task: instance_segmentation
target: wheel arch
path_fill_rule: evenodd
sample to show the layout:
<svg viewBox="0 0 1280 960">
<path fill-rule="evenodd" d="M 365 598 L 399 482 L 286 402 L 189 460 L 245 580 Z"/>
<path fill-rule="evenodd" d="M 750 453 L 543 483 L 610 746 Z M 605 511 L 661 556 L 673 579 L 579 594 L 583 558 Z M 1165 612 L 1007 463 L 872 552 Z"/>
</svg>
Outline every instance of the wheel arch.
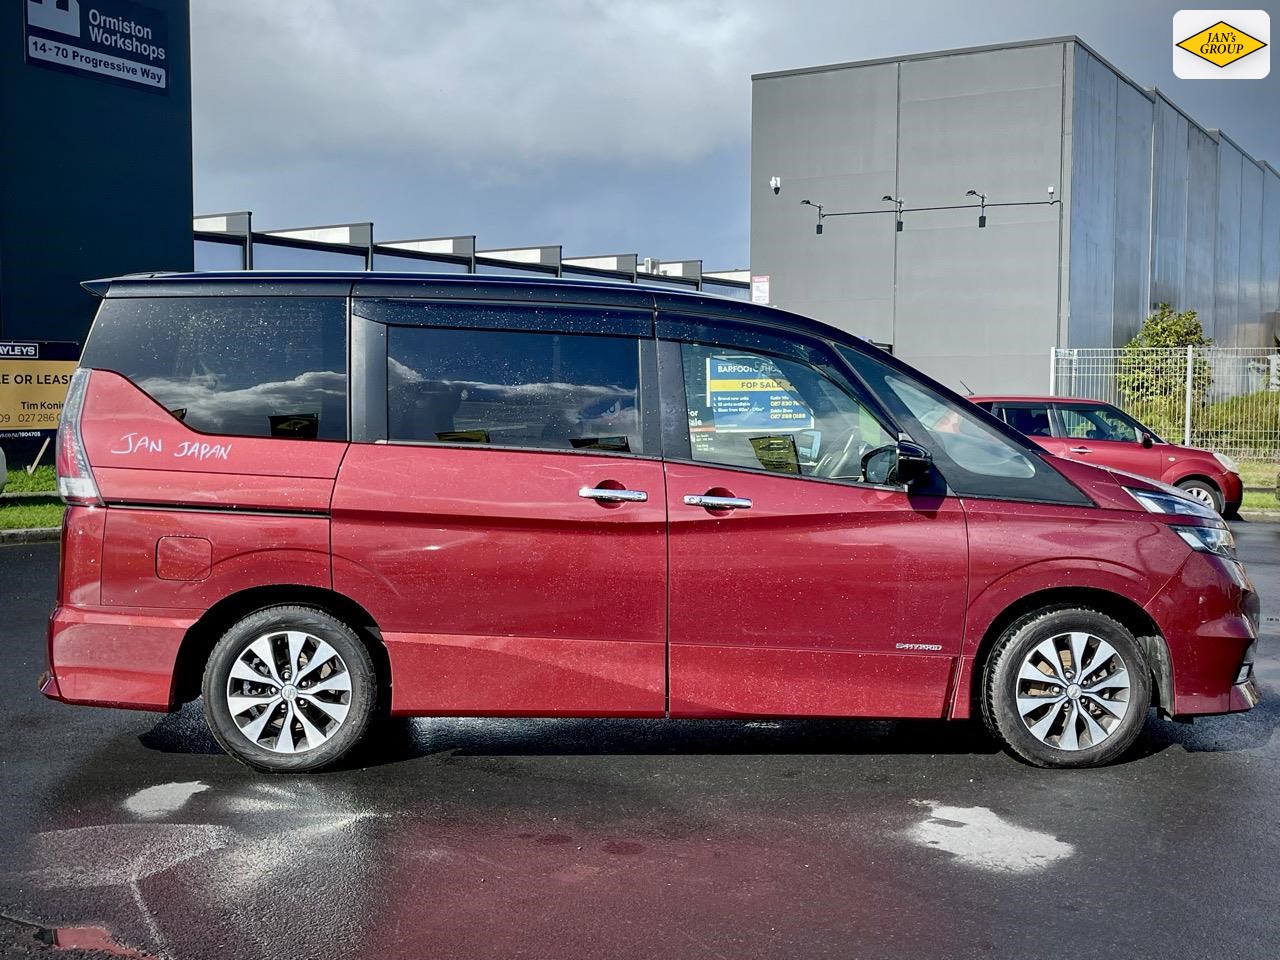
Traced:
<svg viewBox="0 0 1280 960">
<path fill-rule="evenodd" d="M 256 611 L 280 605 L 300 605 L 319 609 L 343 621 L 353 628 L 368 649 L 378 674 L 379 702 L 388 705 L 391 679 L 389 658 L 377 622 L 360 604 L 332 590 L 306 585 L 274 585 L 250 588 L 227 596 L 210 607 L 186 632 L 176 659 L 170 696 L 171 705 L 176 706 L 196 699 L 200 694 L 202 674 L 209 656 L 217 642 L 235 623 Z"/>
<path fill-rule="evenodd" d="M 1130 598 L 1108 590 L 1090 587 L 1066 586 L 1044 589 L 1027 595 L 1013 602 L 998 614 L 987 627 L 975 654 L 968 693 L 969 716 L 979 716 L 983 682 L 992 650 L 1009 625 L 1030 613 L 1052 607 L 1082 607 L 1095 610 L 1118 621 L 1134 634 L 1147 658 L 1151 675 L 1154 703 L 1163 715 L 1172 716 L 1174 688 L 1171 663 L 1165 638 L 1157 623 L 1142 607 Z"/>
<path fill-rule="evenodd" d="M 1221 486 L 1211 477 L 1199 472 L 1192 471 L 1181 475 L 1176 474 L 1164 482 L 1168 483 L 1175 486 L 1188 481 L 1196 481 L 1201 482 L 1211 487 L 1217 492 L 1219 496 L 1223 496 L 1223 492 Z"/>
</svg>

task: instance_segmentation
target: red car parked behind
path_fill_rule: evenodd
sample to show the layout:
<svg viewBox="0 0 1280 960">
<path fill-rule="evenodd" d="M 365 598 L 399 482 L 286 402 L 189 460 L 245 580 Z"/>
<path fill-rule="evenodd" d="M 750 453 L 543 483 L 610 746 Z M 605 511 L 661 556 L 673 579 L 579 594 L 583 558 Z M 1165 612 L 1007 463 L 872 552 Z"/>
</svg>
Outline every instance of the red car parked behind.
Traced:
<svg viewBox="0 0 1280 960">
<path fill-rule="evenodd" d="M 1243 487 L 1237 462 L 1222 454 L 1164 441 L 1145 425 L 1112 404 L 1090 399 L 1036 396 L 973 396 L 969 399 L 1026 435 L 1053 455 L 1145 476 L 1179 488 L 1228 518 L 1235 515 L 1242 501 Z"/>
</svg>

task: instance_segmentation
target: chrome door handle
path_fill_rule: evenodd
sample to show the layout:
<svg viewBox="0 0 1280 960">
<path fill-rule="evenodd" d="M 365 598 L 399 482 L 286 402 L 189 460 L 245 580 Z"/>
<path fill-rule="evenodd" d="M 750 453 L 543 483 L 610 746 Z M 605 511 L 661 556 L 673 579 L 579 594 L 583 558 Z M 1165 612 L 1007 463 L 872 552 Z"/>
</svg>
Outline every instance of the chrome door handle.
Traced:
<svg viewBox="0 0 1280 960">
<path fill-rule="evenodd" d="M 1088 453 L 1092 452 L 1091 448 L 1083 446 L 1078 446 L 1070 448 L 1070 452 L 1075 453 Z"/>
<path fill-rule="evenodd" d="M 580 498 L 592 499 L 601 502 L 645 502 L 648 498 L 647 492 L 622 489 L 594 488 L 583 486 L 577 493 Z"/>
<path fill-rule="evenodd" d="M 684 495 L 683 501 L 686 505 L 706 508 L 723 510 L 750 509 L 752 505 L 752 500 L 747 498 L 704 495 L 691 495 Z"/>
</svg>

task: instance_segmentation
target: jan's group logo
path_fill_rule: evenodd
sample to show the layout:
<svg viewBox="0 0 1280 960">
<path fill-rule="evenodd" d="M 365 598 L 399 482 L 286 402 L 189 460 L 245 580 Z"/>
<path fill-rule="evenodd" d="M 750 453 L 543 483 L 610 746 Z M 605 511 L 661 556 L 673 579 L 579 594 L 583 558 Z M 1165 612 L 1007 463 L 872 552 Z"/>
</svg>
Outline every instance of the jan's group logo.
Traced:
<svg viewBox="0 0 1280 960">
<path fill-rule="evenodd" d="M 1181 79 L 1260 79 L 1268 76 L 1270 65 L 1270 17 L 1264 10 L 1180 10 L 1173 17 L 1173 73 Z"/>
</svg>

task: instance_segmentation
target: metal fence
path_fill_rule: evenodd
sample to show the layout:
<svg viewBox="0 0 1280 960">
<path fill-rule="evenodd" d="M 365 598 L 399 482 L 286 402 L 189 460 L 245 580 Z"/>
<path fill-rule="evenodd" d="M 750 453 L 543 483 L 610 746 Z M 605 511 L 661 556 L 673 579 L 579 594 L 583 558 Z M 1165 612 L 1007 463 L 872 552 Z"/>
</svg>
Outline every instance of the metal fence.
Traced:
<svg viewBox="0 0 1280 960">
<path fill-rule="evenodd" d="M 1167 440 L 1203 447 L 1244 459 L 1280 460 L 1280 350 L 1273 348 L 1206 347 L 1085 349 L 1057 348 L 1052 351 L 1050 394 L 1103 400 L 1121 407 Z"/>
</svg>

